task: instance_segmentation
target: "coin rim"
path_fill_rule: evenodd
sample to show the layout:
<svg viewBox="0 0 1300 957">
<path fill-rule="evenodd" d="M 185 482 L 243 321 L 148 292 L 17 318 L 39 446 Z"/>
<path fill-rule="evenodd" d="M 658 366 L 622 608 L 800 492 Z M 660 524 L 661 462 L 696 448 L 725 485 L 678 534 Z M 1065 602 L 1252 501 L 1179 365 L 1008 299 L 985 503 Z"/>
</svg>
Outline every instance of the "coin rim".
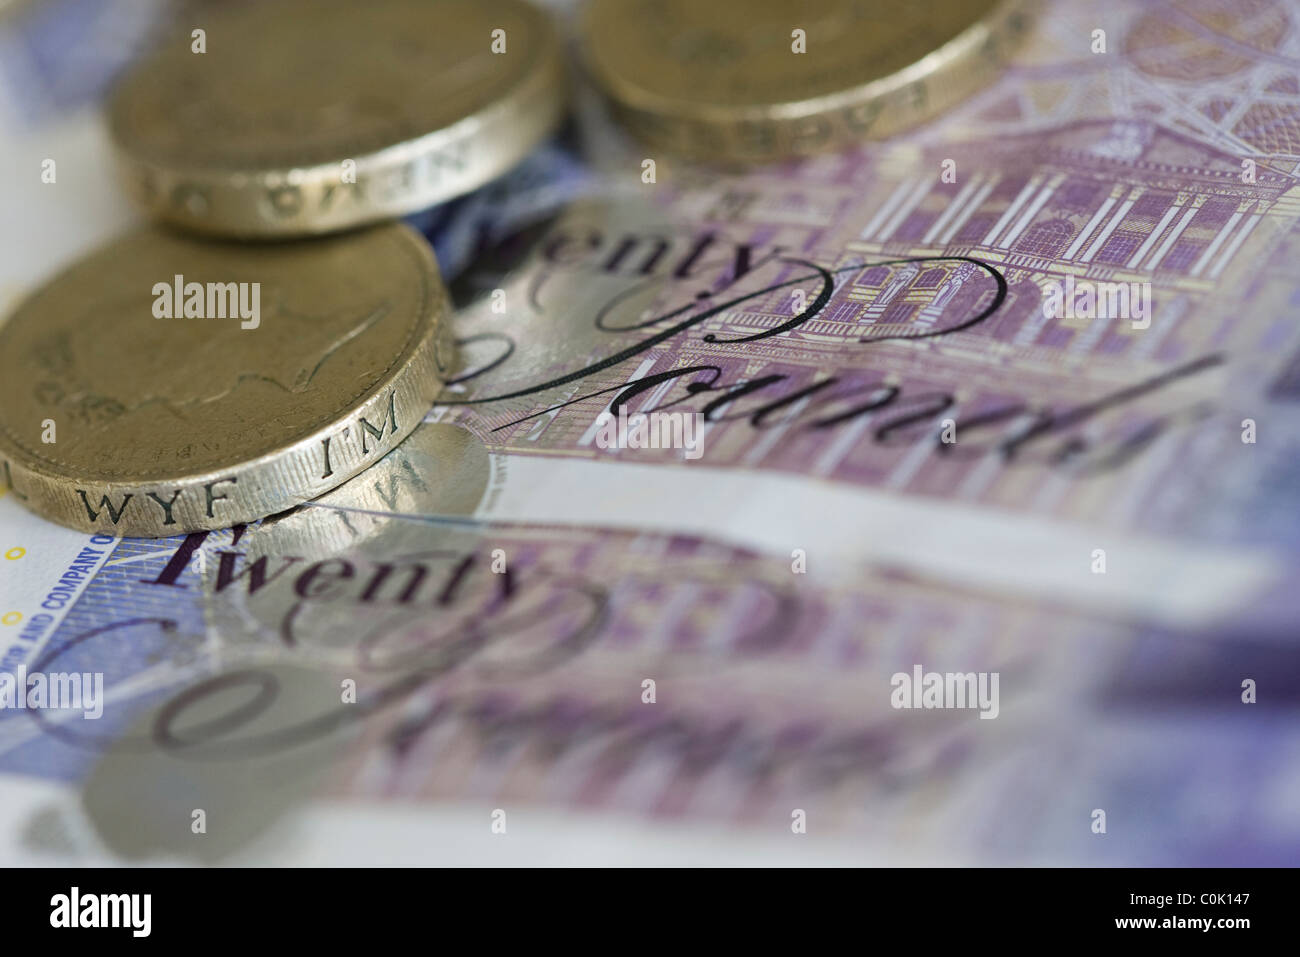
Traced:
<svg viewBox="0 0 1300 957">
<path fill-rule="evenodd" d="M 118 179 L 132 199 L 148 216 L 201 234 L 239 238 L 290 238 L 338 231 L 410 214 L 475 190 L 517 164 L 560 123 L 567 105 L 569 83 L 557 30 L 546 12 L 518 0 L 508 0 L 536 17 L 539 26 L 532 68 L 496 101 L 441 128 L 385 146 L 303 166 L 215 165 L 171 164 L 133 148 L 122 119 L 127 89 L 153 62 L 145 60 L 110 93 L 107 115 L 111 152 Z M 466 173 L 440 177 L 436 184 L 402 189 L 381 200 L 346 198 L 326 212 L 312 211 L 319 202 L 304 202 L 301 210 L 289 216 L 273 217 L 265 204 L 268 192 L 286 188 L 297 189 L 311 199 L 339 186 L 341 162 L 354 160 L 358 179 L 378 180 L 463 142 L 485 157 Z M 177 197 L 204 197 L 202 203 L 177 202 Z"/>
<path fill-rule="evenodd" d="M 924 56 L 893 73 L 841 90 L 802 99 L 760 104 L 727 105 L 677 99 L 640 86 L 609 70 L 597 53 L 598 45 L 593 39 L 594 10 L 610 0 L 589 0 L 579 20 L 580 56 L 584 69 L 637 136 L 644 140 L 688 154 L 697 152 L 647 129 L 657 121 L 684 121 L 711 127 L 719 135 L 723 159 L 773 159 L 800 154 L 796 151 L 755 155 L 741 150 L 727 151 L 725 129 L 749 123 L 770 123 L 786 126 L 876 102 L 885 103 L 915 84 L 944 83 L 950 76 L 992 65 L 982 64 L 980 52 L 1001 24 L 1017 16 L 1028 18 L 1032 12 L 1032 0 L 1002 0 L 984 16 Z M 947 98 L 900 124 L 876 123 L 872 126 L 888 127 L 885 134 L 869 133 L 863 139 L 898 133 L 924 123 L 946 109 L 951 98 Z M 998 44 L 995 63 L 1003 63 L 1011 51 L 1006 44 Z M 843 147 L 846 138 L 838 137 L 818 151 Z"/>
<path fill-rule="evenodd" d="M 402 223 L 376 228 L 393 231 L 396 241 L 410 250 L 418 266 L 419 293 L 413 337 L 407 337 L 388 368 L 387 374 L 311 431 L 280 448 L 218 468 L 174 478 L 97 478 L 87 471 L 60 472 L 38 457 L 34 459 L 0 425 L 0 460 L 9 464 L 12 479 L 7 490 L 31 511 L 60 524 L 83 532 L 154 538 L 243 524 L 283 511 L 323 495 L 364 471 L 394 448 L 420 425 L 442 387 L 442 374 L 449 370 L 450 302 L 431 249 L 419 233 Z M 102 504 L 98 520 L 90 520 L 77 489 L 85 490 L 88 501 L 99 501 L 100 495 L 147 497 L 149 493 L 196 492 L 236 472 L 240 481 L 225 492 L 220 513 L 213 517 L 179 518 L 165 526 L 154 508 L 146 512 L 147 520 L 132 519 L 124 510 L 118 523 L 110 523 Z M 393 393 L 394 430 L 363 459 L 359 456 L 345 464 L 340 453 L 342 445 L 333 446 L 329 477 L 319 477 L 321 441 L 337 438 L 342 428 L 353 420 L 382 411 L 381 428 L 387 420 L 388 396 Z M 70 271 L 103 250 L 105 246 L 69 266 L 33 292 L 2 322 L 6 324 L 19 316 L 25 304 L 44 289 L 60 281 Z"/>
</svg>

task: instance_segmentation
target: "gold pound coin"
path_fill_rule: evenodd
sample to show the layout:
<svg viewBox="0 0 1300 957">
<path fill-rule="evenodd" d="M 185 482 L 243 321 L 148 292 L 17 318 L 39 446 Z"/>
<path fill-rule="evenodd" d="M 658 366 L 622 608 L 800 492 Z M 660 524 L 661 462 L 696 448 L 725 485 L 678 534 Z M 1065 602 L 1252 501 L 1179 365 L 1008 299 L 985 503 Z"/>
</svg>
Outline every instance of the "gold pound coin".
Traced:
<svg viewBox="0 0 1300 957">
<path fill-rule="evenodd" d="M 445 377 L 448 300 L 431 253 L 421 236 L 404 225 L 392 224 L 314 241 L 256 246 L 190 239 L 149 228 L 129 234 L 69 268 L 26 300 L 0 328 L 0 478 L 16 498 L 39 514 L 73 528 L 116 535 L 156 537 L 245 523 L 316 498 L 376 462 L 419 425 Z"/>
<path fill-rule="evenodd" d="M 319 234 L 409 213 L 471 191 L 515 165 L 557 124 L 563 112 L 565 79 L 556 32 L 543 12 L 521 0 L 316 0 L 252 5 L 204 21 L 137 66 L 116 88 L 109 103 L 109 125 L 127 190 L 151 215 L 203 233 L 250 238 Z"/>
<path fill-rule="evenodd" d="M 765 162 L 839 148 L 858 140 L 888 136 L 936 116 L 986 83 L 1027 30 L 1023 0 L 749 0 L 591 0 L 580 23 L 587 68 L 626 125 L 646 142 L 687 158 L 728 164 Z"/>
</svg>

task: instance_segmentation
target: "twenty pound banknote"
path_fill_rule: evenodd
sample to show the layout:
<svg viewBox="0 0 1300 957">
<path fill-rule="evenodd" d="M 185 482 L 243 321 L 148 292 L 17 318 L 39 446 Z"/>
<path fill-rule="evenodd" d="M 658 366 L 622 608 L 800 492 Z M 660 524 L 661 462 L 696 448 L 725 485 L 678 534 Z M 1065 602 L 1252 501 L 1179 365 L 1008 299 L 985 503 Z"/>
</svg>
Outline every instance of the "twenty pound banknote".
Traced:
<svg viewBox="0 0 1300 957">
<path fill-rule="evenodd" d="M 1172 22 L 1141 4 L 1056 5 L 1008 76 L 944 121 L 902 140 L 740 177 L 699 173 L 632 151 L 605 161 L 602 196 L 559 213 L 549 227 L 493 236 L 462 281 L 466 305 L 455 321 L 466 363 L 438 415 L 474 430 L 503 460 L 480 516 L 682 529 L 834 566 L 857 561 L 1185 629 L 1236 628 L 1294 637 L 1297 544 L 1300 540 L 1300 325 L 1293 266 L 1297 250 L 1297 143 L 1283 142 L 1281 65 L 1241 52 L 1228 71 L 1204 33 L 1213 4 L 1185 4 Z M 1110 29 L 1106 55 L 1089 50 L 1092 23 Z M 1188 88 L 1209 86 L 1203 113 L 1188 106 Z"/>
<path fill-rule="evenodd" d="M 325 807 L 344 860 L 388 834 L 392 860 L 473 862 L 551 834 L 541 859 L 600 860 L 606 834 L 642 861 L 660 844 L 728 835 L 718 860 L 744 860 L 743 848 L 835 863 L 1290 864 L 1300 852 L 1300 331 L 1300 4 L 1112 1 L 1042 4 L 1026 42 L 1001 78 L 931 125 L 885 142 L 747 174 L 685 166 L 625 138 L 581 82 L 574 124 L 498 184 L 412 220 L 428 234 L 461 307 L 452 321 L 462 364 L 417 432 L 380 464 L 321 500 L 254 526 L 148 542 L 58 529 L 0 496 L 0 674 L 0 789 L 9 795 L 1 847 L 15 859 L 299 861 Z M 5 176 L 0 194 L 46 228 L 5 242 L 4 295 L 15 296 L 63 260 L 124 228 L 129 212 L 88 198 L 82 218 Z M 1 112 L 17 158 L 39 163 L 50 130 L 82 152 L 86 195 L 103 176 L 102 138 L 75 97 L 50 95 L 41 110 Z M 0 68 L 8 92 L 45 77 L 35 55 Z M 47 41 L 24 20 L 23 49 Z"/>
<path fill-rule="evenodd" d="M 1293 654 L 1272 641 L 1200 640 L 865 571 L 846 584 L 822 584 L 770 556 L 685 535 L 407 518 L 487 485 L 489 453 L 458 425 L 427 423 L 376 467 L 318 502 L 257 526 L 168 540 L 68 543 L 67 570 L 45 599 L 54 631 L 30 630 L 29 672 L 82 683 L 78 707 L 0 712 L 0 767 L 12 773 L 79 785 L 75 799 L 45 792 L 11 812 L 15 855 L 79 854 L 119 860 L 273 861 L 293 839 L 265 840 L 320 797 L 385 822 L 448 807 L 475 822 L 446 849 L 426 847 L 423 862 L 484 859 L 494 824 L 532 831 L 548 809 L 567 813 L 548 853 L 572 860 L 572 820 L 647 820 L 670 836 L 687 824 L 734 836 L 722 859 L 751 843 L 768 855 L 784 834 L 816 838 L 786 853 L 831 862 L 994 860 L 1025 863 L 1286 863 L 1300 848 L 1294 770 L 1300 742 L 1292 716 L 1300 694 Z M 1246 710 L 1238 675 L 1258 682 L 1263 701 Z M 644 848 L 632 840 L 620 862 L 635 862 Z"/>
</svg>

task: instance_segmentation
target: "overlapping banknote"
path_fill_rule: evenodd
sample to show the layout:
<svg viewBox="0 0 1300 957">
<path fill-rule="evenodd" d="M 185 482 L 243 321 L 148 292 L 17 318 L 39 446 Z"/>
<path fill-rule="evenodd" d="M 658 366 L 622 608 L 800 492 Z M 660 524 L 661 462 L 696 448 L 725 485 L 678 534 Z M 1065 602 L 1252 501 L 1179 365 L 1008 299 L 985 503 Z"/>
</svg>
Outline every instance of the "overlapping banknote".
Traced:
<svg viewBox="0 0 1300 957">
<path fill-rule="evenodd" d="M 1300 309 L 1295 276 L 1300 158 L 1300 4 L 1073 2 L 1047 3 L 1002 77 L 935 122 L 883 142 L 743 174 L 686 165 L 628 139 L 586 87 L 572 126 L 499 183 L 418 218 L 452 283 L 461 366 L 418 431 L 379 464 L 318 501 L 252 526 L 153 541 L 90 536 L 53 526 L 0 498 L 0 671 L 102 676 L 102 689 L 79 710 L 0 709 L 6 856 L 14 861 L 757 863 L 1290 864 L 1300 851 Z M 5 239 L 3 284 L 10 297 L 131 221 L 96 185 L 109 180 L 88 94 L 4 114 L 16 164 L 39 162 L 53 136 L 77 145 L 83 172 L 47 196 L 8 175 L 0 189 L 39 229 Z M 51 76 L 34 53 L 22 69 L 0 64 L 13 103 Z M 958 676 L 962 707 L 927 705 L 927 674 Z M 53 41 L 26 17 L 3 50 Z"/>
</svg>

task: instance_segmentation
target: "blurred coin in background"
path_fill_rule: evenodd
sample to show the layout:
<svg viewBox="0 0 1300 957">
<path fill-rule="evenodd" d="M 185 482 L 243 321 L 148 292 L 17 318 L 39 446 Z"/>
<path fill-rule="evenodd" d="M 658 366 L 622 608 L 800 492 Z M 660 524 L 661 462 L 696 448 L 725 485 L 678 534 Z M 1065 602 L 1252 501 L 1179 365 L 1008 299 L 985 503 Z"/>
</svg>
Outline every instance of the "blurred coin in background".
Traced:
<svg viewBox="0 0 1300 957">
<path fill-rule="evenodd" d="M 689 158 L 731 164 L 764 162 L 838 148 L 862 138 L 887 136 L 932 118 L 978 89 L 993 76 L 1027 28 L 1026 4 L 1017 0 L 812 0 L 797 4 L 776 0 L 591 0 L 579 26 L 589 72 L 611 101 L 616 114 L 634 133 L 652 145 Z"/>
<path fill-rule="evenodd" d="M 116 535 L 157 537 L 248 522 L 318 497 L 379 460 L 421 423 L 449 365 L 446 293 L 427 243 L 407 226 L 394 224 L 309 242 L 259 245 L 193 240 L 147 227 L 125 236 L 74 265 L 30 296 L 0 328 L 0 471 L 15 498 L 47 518 L 78 529 Z"/>
<path fill-rule="evenodd" d="M 219 13 L 170 40 L 123 79 L 109 100 L 109 125 L 130 194 L 152 215 L 200 232 L 247 238 L 319 234 L 409 213 L 471 191 L 516 165 L 560 120 L 564 107 L 565 77 L 557 36 L 546 14 L 522 0 L 316 0 L 294 1 Z"/>
</svg>

